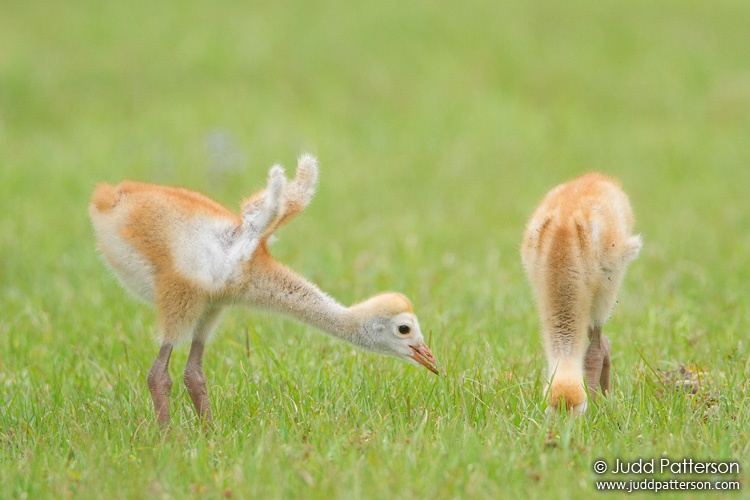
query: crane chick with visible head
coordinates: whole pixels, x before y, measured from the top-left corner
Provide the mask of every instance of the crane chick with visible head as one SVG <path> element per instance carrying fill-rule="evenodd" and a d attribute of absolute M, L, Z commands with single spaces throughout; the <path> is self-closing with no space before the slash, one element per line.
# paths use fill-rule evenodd
<path fill-rule="evenodd" d="M 89 213 L 103 258 L 127 290 L 156 307 L 159 326 L 160 352 L 149 373 L 148 384 L 160 425 L 169 423 L 169 398 L 172 382 L 167 369 L 173 346 L 184 339 L 192 343 L 183 378 L 199 417 L 209 422 L 212 418 L 202 363 L 204 344 L 214 331 L 225 306 L 237 303 L 284 313 L 364 349 L 397 357 L 413 364 L 421 364 L 434 373 L 439 374 L 437 361 L 426 345 L 410 302 L 403 295 L 392 293 L 382 294 L 350 307 L 343 306 L 318 288 L 271 257 L 267 242 L 273 232 L 304 210 L 314 194 L 318 175 L 317 160 L 308 154 L 299 158 L 296 179 L 288 183 L 282 167 L 275 166 L 270 170 L 267 188 L 243 202 L 240 216 L 199 193 L 180 188 L 125 181 L 116 186 L 100 183 L 93 193 Z"/>

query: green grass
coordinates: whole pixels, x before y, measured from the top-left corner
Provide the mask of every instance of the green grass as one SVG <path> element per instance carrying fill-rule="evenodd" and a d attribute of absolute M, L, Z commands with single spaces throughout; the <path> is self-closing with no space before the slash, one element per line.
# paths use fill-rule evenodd
<path fill-rule="evenodd" d="M 750 4 L 742 1 L 520 2 L 255 2 L 9 2 L 0 17 L 0 498 L 426 498 L 577 497 L 595 495 L 593 461 L 663 457 L 740 461 L 743 488 L 750 456 L 748 284 L 750 280 L 750 52 L 746 49 Z M 300 151 L 315 152 L 321 161 L 321 185 L 308 211 L 281 232 L 273 254 L 346 303 L 389 288 L 411 296 L 430 345 L 449 373 L 445 379 L 401 362 L 360 352 L 282 317 L 232 309 L 206 353 L 205 366 L 216 422 L 209 436 L 200 432 L 180 378 L 186 347 L 173 355 L 172 432 L 160 435 L 144 379 L 156 355 L 153 312 L 124 293 L 97 257 L 85 205 L 96 181 L 130 178 L 192 187 L 232 206 L 263 183 L 270 164 L 281 161 L 291 170 Z M 631 198 L 646 246 L 626 278 L 614 316 L 605 329 L 613 343 L 613 393 L 580 420 L 544 418 L 542 340 L 517 250 L 526 219 L 549 187 L 592 168 L 619 177 Z M 677 385 L 700 369 L 705 372 L 689 391 Z"/>

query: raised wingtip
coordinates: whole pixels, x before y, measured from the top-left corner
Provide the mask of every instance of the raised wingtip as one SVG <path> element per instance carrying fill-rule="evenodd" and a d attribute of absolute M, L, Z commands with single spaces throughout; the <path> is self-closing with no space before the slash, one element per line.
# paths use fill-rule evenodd
<path fill-rule="evenodd" d="M 641 235 L 635 235 L 628 238 L 626 242 L 626 249 L 624 255 L 625 259 L 629 262 L 633 261 L 637 258 L 641 251 L 643 246 L 643 240 Z"/>
<path fill-rule="evenodd" d="M 308 153 L 303 153 L 298 159 L 296 176 L 299 183 L 308 191 L 310 191 L 309 196 L 311 196 L 316 184 L 317 184 L 319 172 L 318 163 L 317 159 L 312 155 Z"/>
<path fill-rule="evenodd" d="M 298 161 L 298 167 L 304 167 L 313 168 L 317 169 L 318 165 L 318 161 L 316 157 L 309 153 L 304 153 L 299 156 Z"/>

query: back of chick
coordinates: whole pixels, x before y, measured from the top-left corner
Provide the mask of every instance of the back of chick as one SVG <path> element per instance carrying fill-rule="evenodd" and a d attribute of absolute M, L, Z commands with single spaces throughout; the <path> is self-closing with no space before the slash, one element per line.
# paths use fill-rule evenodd
<path fill-rule="evenodd" d="M 556 187 L 549 192 L 534 213 L 527 225 L 521 249 L 522 260 L 533 291 L 540 318 L 548 364 L 549 388 L 548 395 L 551 408 L 567 408 L 578 414 L 585 412 L 587 400 L 583 377 L 587 335 L 590 328 L 600 328 L 612 312 L 619 287 L 628 264 L 636 258 L 642 246 L 641 237 L 632 235 L 634 219 L 630 204 L 618 181 L 596 173 L 591 173 Z"/>

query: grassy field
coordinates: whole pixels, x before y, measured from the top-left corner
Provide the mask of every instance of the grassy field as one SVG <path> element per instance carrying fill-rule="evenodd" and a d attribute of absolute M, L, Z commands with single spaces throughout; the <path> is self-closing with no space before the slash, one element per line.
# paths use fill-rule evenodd
<path fill-rule="evenodd" d="M 693 1 L 371 2 L 47 2 L 9 0 L 0 15 L 0 498 L 574 498 L 596 494 L 594 474 L 594 460 L 681 459 L 740 462 L 741 474 L 699 478 L 740 480 L 746 497 L 750 451 L 749 287 L 750 273 L 750 55 L 746 42 L 750 3 L 741 0 Z M 202 434 L 181 381 L 186 345 L 173 354 L 172 430 L 166 437 L 158 431 L 145 378 L 157 352 L 153 311 L 124 293 L 96 254 L 85 206 L 96 181 L 129 178 L 196 188 L 232 207 L 264 183 L 267 169 L 276 161 L 293 170 L 296 156 L 305 150 L 318 155 L 322 169 L 318 194 L 306 213 L 280 232 L 274 255 L 347 304 L 389 288 L 411 296 L 431 348 L 449 372 L 444 379 L 402 362 L 361 352 L 282 317 L 237 308 L 228 313 L 204 360 L 216 420 L 212 433 Z M 580 419 L 544 418 L 544 361 L 537 318 L 517 253 L 524 225 L 546 189 L 589 169 L 620 177 L 633 203 L 645 247 L 627 275 L 614 316 L 605 329 L 613 343 L 613 393 Z"/>

